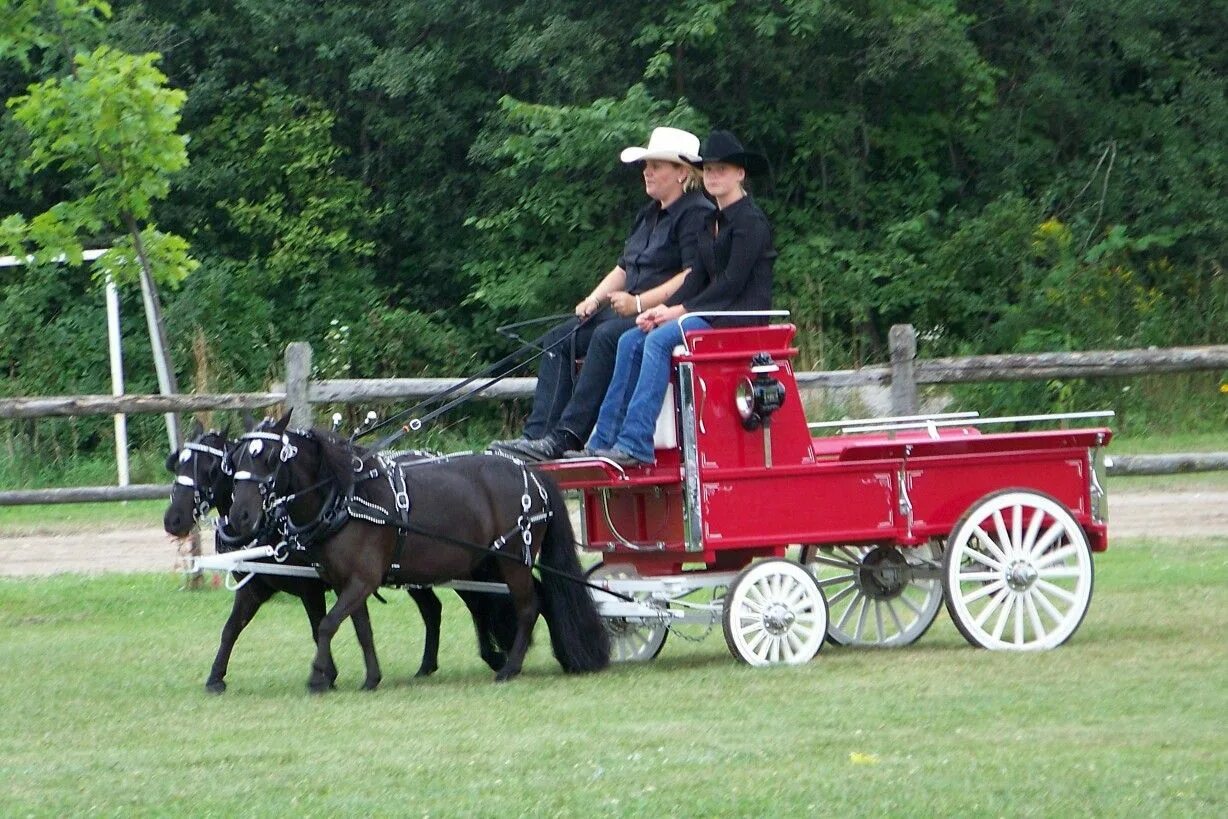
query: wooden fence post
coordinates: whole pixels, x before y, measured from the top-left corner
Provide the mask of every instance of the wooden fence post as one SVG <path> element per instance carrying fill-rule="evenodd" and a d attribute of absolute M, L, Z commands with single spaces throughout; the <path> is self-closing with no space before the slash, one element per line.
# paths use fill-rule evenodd
<path fill-rule="evenodd" d="M 286 407 L 293 412 L 291 423 L 294 427 L 306 429 L 311 427 L 313 422 L 311 405 L 308 398 L 308 391 L 312 362 L 312 348 L 308 342 L 292 342 L 287 345 L 285 352 L 286 384 Z"/>
<path fill-rule="evenodd" d="M 889 332 L 889 344 L 891 364 L 891 382 L 890 391 L 891 413 L 897 417 L 918 414 L 917 387 L 914 370 L 917 349 L 915 328 L 911 325 L 893 325 Z"/>

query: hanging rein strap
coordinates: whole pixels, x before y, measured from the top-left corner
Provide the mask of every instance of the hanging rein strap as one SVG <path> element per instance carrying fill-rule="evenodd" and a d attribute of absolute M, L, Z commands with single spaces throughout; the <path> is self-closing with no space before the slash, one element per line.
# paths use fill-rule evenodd
<path fill-rule="evenodd" d="M 374 444 L 372 448 L 379 451 L 386 450 L 407 433 L 419 430 L 424 424 L 466 402 L 479 393 L 521 369 L 565 342 L 571 341 L 573 358 L 575 333 L 591 319 L 591 315 L 582 318 L 571 331 L 547 345 L 541 346 L 541 342 L 561 324 L 534 339 L 524 342 L 519 348 L 480 372 L 449 388 L 427 398 L 411 407 L 394 414 L 374 425 L 355 434 L 351 440 L 361 438 L 435 403 L 436 403 L 484 378 L 484 382 L 422 416 L 413 418 L 399 429 Z M 573 314 L 559 314 L 511 326 L 524 326 L 528 324 L 555 320 L 561 317 L 571 320 Z M 522 359 L 523 354 L 529 349 L 536 350 L 531 356 Z"/>

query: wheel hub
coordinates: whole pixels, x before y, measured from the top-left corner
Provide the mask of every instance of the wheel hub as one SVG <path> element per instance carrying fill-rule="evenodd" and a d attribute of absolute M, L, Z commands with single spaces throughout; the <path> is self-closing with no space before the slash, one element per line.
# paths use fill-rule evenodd
<path fill-rule="evenodd" d="M 1038 571 L 1027 561 L 1016 561 L 1009 566 L 1006 573 L 1006 583 L 1013 591 L 1024 591 L 1032 587 L 1038 578 Z"/>
<path fill-rule="evenodd" d="M 888 547 L 878 547 L 867 553 L 856 570 L 857 582 L 862 592 L 871 599 L 886 600 L 898 597 L 912 581 L 912 573 L 911 568 L 904 557 L 897 549 Z"/>
<path fill-rule="evenodd" d="M 781 603 L 772 603 L 765 610 L 763 616 L 763 623 L 767 631 L 774 635 L 782 634 L 790 628 L 796 620 L 796 616 L 788 607 Z"/>

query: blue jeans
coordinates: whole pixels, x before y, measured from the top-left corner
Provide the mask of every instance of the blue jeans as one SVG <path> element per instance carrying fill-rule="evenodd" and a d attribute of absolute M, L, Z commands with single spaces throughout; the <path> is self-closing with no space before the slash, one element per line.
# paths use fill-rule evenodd
<path fill-rule="evenodd" d="M 656 423 L 669 382 L 673 348 L 682 342 L 682 332 L 678 321 L 670 321 L 646 333 L 638 328 L 633 328 L 620 335 L 613 374 L 588 445 L 592 450 L 616 448 L 642 461 L 655 462 L 653 439 Z M 711 326 L 701 317 L 687 317 L 685 321 L 687 330 L 707 329 Z"/>

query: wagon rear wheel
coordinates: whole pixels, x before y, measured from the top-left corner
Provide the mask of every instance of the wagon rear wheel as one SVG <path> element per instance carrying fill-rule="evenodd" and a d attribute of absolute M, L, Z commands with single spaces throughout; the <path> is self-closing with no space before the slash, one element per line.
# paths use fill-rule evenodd
<path fill-rule="evenodd" d="M 749 665 L 800 664 L 810 661 L 822 647 L 827 627 L 827 605 L 814 577 L 805 567 L 791 560 L 771 559 L 752 564 L 736 577 L 725 597 L 723 624 L 727 645 L 735 657 Z"/>
<path fill-rule="evenodd" d="M 803 549 L 802 560 L 813 572 L 826 598 L 829 610 L 828 639 L 839 645 L 892 647 L 908 645 L 919 639 L 934 622 L 942 605 L 943 591 L 939 575 L 941 552 L 933 543 L 927 543 L 915 548 L 902 549 L 891 546 L 808 546 Z"/>
<path fill-rule="evenodd" d="M 668 635 L 668 626 L 664 614 L 660 621 L 652 622 L 620 617 L 603 617 L 602 621 L 610 637 L 611 647 L 611 660 L 615 662 L 645 662 L 656 658 L 660 653 Z M 603 580 L 638 579 L 640 575 L 634 566 L 626 564 L 611 564 L 599 563 L 587 572 L 587 578 L 592 582 L 599 582 Z M 648 596 L 645 592 L 628 595 L 645 602 Z"/>
<path fill-rule="evenodd" d="M 947 609 L 960 632 L 973 646 L 1009 650 L 1035 650 L 1053 648 L 1065 642 L 1079 627 L 1089 607 L 1093 584 L 1093 561 L 1085 532 L 1063 505 L 1045 494 L 1013 488 L 992 494 L 975 503 L 957 524 L 948 542 L 943 571 Z"/>

